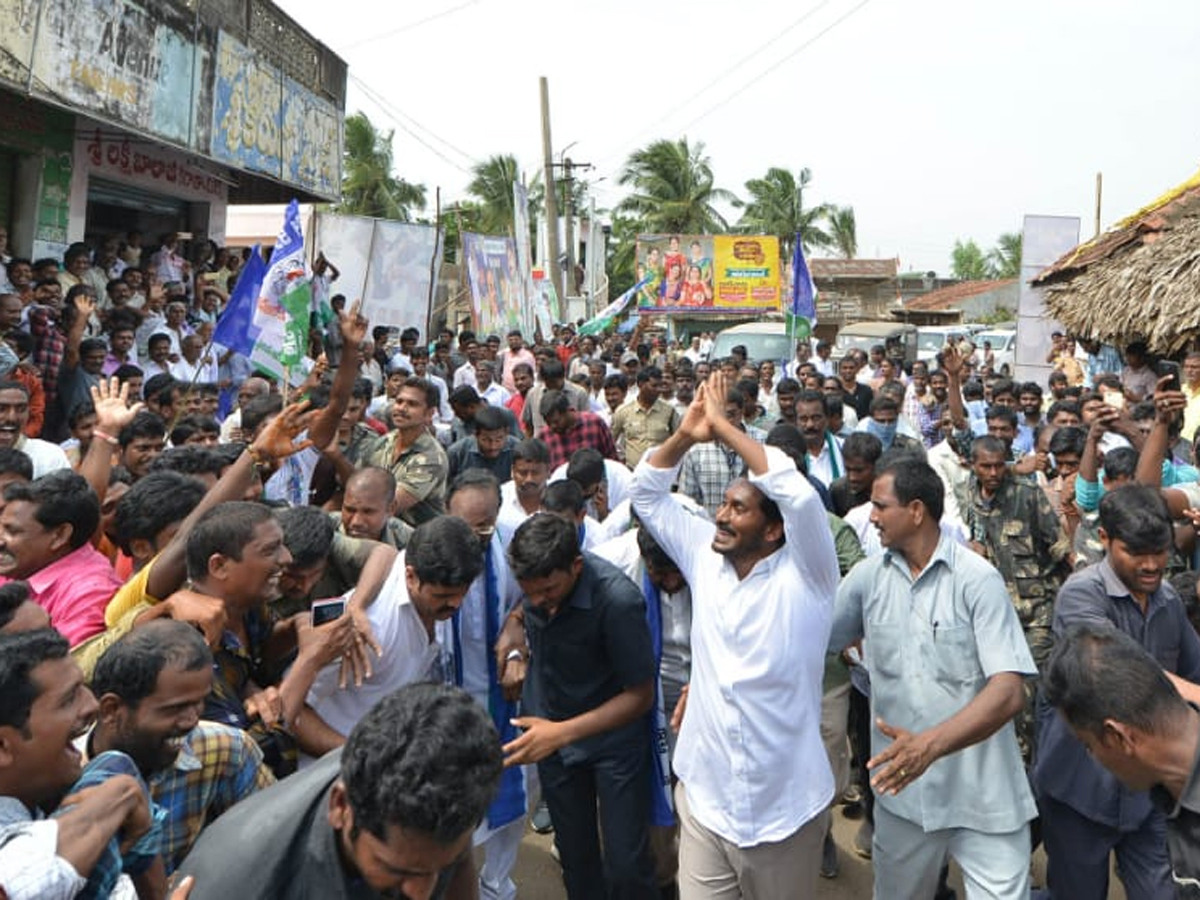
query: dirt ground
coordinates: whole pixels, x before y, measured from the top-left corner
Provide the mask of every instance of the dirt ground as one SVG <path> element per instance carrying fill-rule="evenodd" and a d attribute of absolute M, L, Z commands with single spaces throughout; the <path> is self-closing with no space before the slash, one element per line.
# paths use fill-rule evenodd
<path fill-rule="evenodd" d="M 855 855 L 851 849 L 860 821 L 845 818 L 840 809 L 834 811 L 834 836 L 839 848 L 840 870 L 837 879 L 820 879 L 817 897 L 821 900 L 870 900 L 872 893 L 872 871 L 870 862 Z M 541 836 L 528 829 L 521 847 L 514 876 L 520 900 L 566 900 L 558 864 L 550 854 L 552 835 Z M 1045 856 L 1040 850 L 1033 857 L 1034 886 L 1044 884 Z M 959 900 L 965 900 L 960 874 L 952 866 L 951 885 L 957 890 Z M 1108 900 L 1125 900 L 1125 893 L 1114 877 Z"/>

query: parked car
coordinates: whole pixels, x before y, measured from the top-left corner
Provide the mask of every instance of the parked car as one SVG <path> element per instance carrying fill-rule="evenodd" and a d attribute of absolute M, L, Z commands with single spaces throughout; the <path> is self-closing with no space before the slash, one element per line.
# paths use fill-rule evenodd
<path fill-rule="evenodd" d="M 976 358 L 981 365 L 984 358 L 984 342 L 990 342 L 994 358 L 993 372 L 1004 377 L 1011 377 L 1015 367 L 1016 330 L 990 330 L 980 332 L 972 336 L 972 341 L 976 347 Z"/>
<path fill-rule="evenodd" d="M 789 361 L 795 356 L 795 342 L 787 333 L 786 322 L 754 322 L 732 326 L 723 330 L 716 335 L 710 358 L 714 363 L 731 355 L 731 351 L 734 346 L 742 345 L 746 347 L 748 360 L 759 362 L 770 360 L 781 363 Z"/>
<path fill-rule="evenodd" d="M 867 354 L 873 346 L 884 345 L 888 357 L 901 364 L 906 372 L 911 372 L 912 364 L 917 358 L 918 328 L 912 324 L 873 321 L 848 324 L 840 329 L 836 338 L 833 355 L 839 359 L 852 349 L 861 350 Z"/>
<path fill-rule="evenodd" d="M 917 359 L 934 365 L 934 361 L 937 355 L 952 339 L 956 340 L 971 333 L 963 326 L 922 326 L 918 328 L 917 347 Z"/>

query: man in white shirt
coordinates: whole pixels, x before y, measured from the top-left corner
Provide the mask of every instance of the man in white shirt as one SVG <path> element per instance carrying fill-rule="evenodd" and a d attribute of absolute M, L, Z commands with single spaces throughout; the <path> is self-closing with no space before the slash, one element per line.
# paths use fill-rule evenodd
<path fill-rule="evenodd" d="M 0 381 L 0 448 L 9 447 L 22 451 L 31 459 L 33 466 L 33 477 L 38 478 L 55 470 L 71 468 L 64 450 L 58 445 L 41 439 L 25 437 L 24 432 L 29 416 L 29 391 L 21 382 L 9 381 Z"/>
<path fill-rule="evenodd" d="M 639 464 L 632 489 L 633 507 L 641 523 L 677 564 L 693 591 L 691 687 L 675 756 L 677 809 L 682 826 L 680 892 L 687 899 L 745 896 L 771 898 L 815 896 L 825 825 L 823 814 L 834 793 L 833 779 L 819 730 L 824 659 L 839 571 L 831 533 L 820 498 L 789 457 L 775 448 L 764 447 L 725 418 L 726 376 L 717 372 L 701 388 L 678 430 Z M 670 498 L 670 487 L 685 453 L 694 443 L 721 440 L 745 460 L 751 474 L 730 484 L 713 525 L 683 510 Z"/>
<path fill-rule="evenodd" d="M 181 353 L 182 357 L 179 361 L 171 363 L 169 371 L 174 378 L 185 385 L 200 384 L 216 384 L 219 380 L 217 359 L 212 349 L 206 355 L 203 339 L 195 334 L 185 336 L 181 343 Z"/>
<path fill-rule="evenodd" d="M 431 679 L 440 652 L 434 635 L 437 623 L 453 617 L 483 565 L 483 553 L 475 534 L 464 521 L 446 515 L 429 521 L 415 530 L 406 549 L 399 554 L 375 601 L 367 609 L 367 616 L 381 653 L 372 663 L 372 673 L 360 685 L 340 687 L 340 662 L 328 665 L 317 675 L 307 695 L 307 709 L 296 730 L 302 751 L 315 758 L 341 745 L 358 721 L 382 698 L 406 684 Z"/>
<path fill-rule="evenodd" d="M 497 524 L 497 532 L 506 550 L 516 530 L 524 521 L 540 510 L 542 493 L 550 476 L 550 455 L 546 444 L 537 438 L 528 438 L 521 441 L 514 447 L 511 472 L 512 478 L 501 485 L 501 504 Z"/>
<path fill-rule="evenodd" d="M 466 362 L 455 371 L 452 382 L 452 388 L 456 389 L 463 386 L 469 386 L 478 390 L 476 366 L 483 356 L 478 341 L 472 338 L 466 342 L 463 347 L 466 357 Z"/>
<path fill-rule="evenodd" d="M 460 518 L 472 528 L 483 551 L 483 569 L 472 582 L 456 616 L 437 625 L 438 641 L 452 662 L 446 667 L 455 684 L 468 692 L 483 709 L 489 711 L 502 743 L 515 739 L 519 733 L 510 721 L 519 714 L 516 702 L 507 698 L 498 678 L 492 674 L 492 662 L 501 627 L 512 608 L 520 603 L 522 593 L 512 574 L 495 528 L 500 504 L 500 485 L 492 475 L 483 471 L 468 469 L 453 482 L 447 501 L 447 514 Z M 518 891 L 511 877 L 523 833 L 528 806 L 522 767 L 506 768 L 498 794 L 473 836 L 473 846 L 483 849 L 484 862 L 480 870 L 480 896 L 492 900 L 515 900 Z M 528 660 L 528 650 L 514 649 L 507 654 L 505 669 Z"/>
<path fill-rule="evenodd" d="M 825 395 L 817 391 L 804 390 L 800 393 L 796 403 L 796 424 L 806 443 L 808 474 L 819 481 L 827 488 L 836 480 L 845 474 L 845 466 L 841 450 L 841 439 L 828 430 L 827 400 Z"/>
<path fill-rule="evenodd" d="M 476 389 L 480 396 L 490 405 L 498 407 L 506 407 L 508 402 L 511 398 L 511 393 L 495 380 L 496 364 L 490 361 L 480 361 L 476 366 Z"/>

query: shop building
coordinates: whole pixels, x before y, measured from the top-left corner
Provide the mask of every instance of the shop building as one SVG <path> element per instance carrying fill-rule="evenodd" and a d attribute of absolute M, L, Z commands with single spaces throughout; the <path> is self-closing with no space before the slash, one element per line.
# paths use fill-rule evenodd
<path fill-rule="evenodd" d="M 0 31 L 0 226 L 8 227 L 10 252 L 29 257 L 60 256 L 70 242 L 85 240 L 94 246 L 105 237 L 139 231 L 150 248 L 160 234 L 178 231 L 224 243 L 228 204 L 332 201 L 338 199 L 347 65 L 271 3 L 254 0 L 150 0 L 140 5 L 113 0 L 77 4 L 74 0 L 0 0 L 5 26 Z"/>

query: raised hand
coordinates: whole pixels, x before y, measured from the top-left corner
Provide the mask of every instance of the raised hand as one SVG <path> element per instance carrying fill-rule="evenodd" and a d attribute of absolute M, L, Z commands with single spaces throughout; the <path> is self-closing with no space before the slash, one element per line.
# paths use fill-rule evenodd
<path fill-rule="evenodd" d="M 116 377 L 112 377 L 107 380 L 103 379 L 89 389 L 97 417 L 96 429 L 115 437 L 125 425 L 129 424 L 145 404 L 139 401 L 129 406 L 129 383 L 122 385 Z"/>
<path fill-rule="evenodd" d="M 348 311 L 339 314 L 339 324 L 345 347 L 357 348 L 367 337 L 369 322 L 361 313 L 362 302 L 360 298 L 354 302 Z"/>
<path fill-rule="evenodd" d="M 1174 377 L 1169 375 L 1158 379 L 1154 394 L 1154 398 L 1158 421 L 1169 424 L 1184 410 L 1188 402 L 1187 396 L 1181 391 L 1169 389 Z"/>
<path fill-rule="evenodd" d="M 947 374 L 948 378 L 954 378 L 961 377 L 965 361 L 963 355 L 955 345 L 949 343 L 941 352 L 941 360 L 940 367 Z"/>
<path fill-rule="evenodd" d="M 97 302 L 95 298 L 86 294 L 80 294 L 74 298 L 72 302 L 78 314 L 83 320 L 87 320 L 96 310 L 97 306 Z"/>
<path fill-rule="evenodd" d="M 728 392 L 728 378 L 723 371 L 718 370 L 711 373 L 706 383 L 704 394 L 705 402 L 705 413 L 710 426 L 715 426 L 719 422 L 726 420 L 725 409 Z"/>
<path fill-rule="evenodd" d="M 712 427 L 707 417 L 705 406 L 706 402 L 707 384 L 702 382 L 697 388 L 693 401 L 688 407 L 679 426 L 678 431 L 695 443 L 707 442 L 712 440 Z"/>
<path fill-rule="evenodd" d="M 287 406 L 265 426 L 260 434 L 252 443 L 251 450 L 258 454 L 278 461 L 312 446 L 312 441 L 307 439 L 299 443 L 295 443 L 297 437 L 308 425 L 308 418 L 305 414 L 310 404 L 307 399 Z"/>

